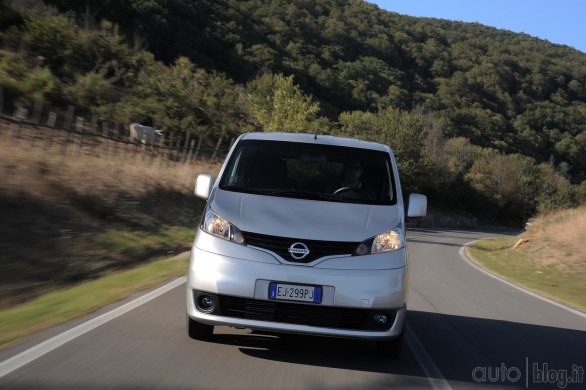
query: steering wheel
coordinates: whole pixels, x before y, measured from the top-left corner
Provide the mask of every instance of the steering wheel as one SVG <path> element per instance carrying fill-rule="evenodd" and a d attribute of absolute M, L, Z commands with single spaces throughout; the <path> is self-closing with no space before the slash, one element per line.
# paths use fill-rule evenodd
<path fill-rule="evenodd" d="M 347 194 L 346 198 L 359 199 L 369 199 L 371 198 L 366 190 L 365 190 L 361 188 L 345 187 L 341 187 L 333 192 L 334 195 L 338 195 Z"/>
<path fill-rule="evenodd" d="M 350 187 L 341 187 L 333 192 L 334 195 L 337 194 L 343 193 L 355 190 L 354 188 Z"/>

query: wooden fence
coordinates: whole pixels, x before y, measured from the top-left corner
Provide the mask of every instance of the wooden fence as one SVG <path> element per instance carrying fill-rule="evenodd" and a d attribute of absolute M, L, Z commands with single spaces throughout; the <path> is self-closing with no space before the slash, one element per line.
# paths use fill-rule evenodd
<path fill-rule="evenodd" d="M 25 144 L 50 150 L 56 150 L 60 153 L 78 155 L 82 154 L 107 155 L 134 155 L 151 164 L 176 163 L 188 164 L 205 161 L 209 164 L 216 164 L 222 161 L 234 140 L 222 138 L 212 139 L 187 133 L 181 136 L 170 133 L 162 135 L 151 145 L 147 145 L 145 138 L 140 142 L 130 142 L 129 137 L 129 124 L 103 121 L 93 114 L 90 118 L 75 115 L 76 108 L 70 105 L 65 111 L 56 109 L 45 108 L 42 103 L 36 103 L 29 107 L 14 105 L 10 113 L 6 112 L 6 105 L 3 99 L 3 91 L 0 85 L 0 130 L 12 145 Z"/>

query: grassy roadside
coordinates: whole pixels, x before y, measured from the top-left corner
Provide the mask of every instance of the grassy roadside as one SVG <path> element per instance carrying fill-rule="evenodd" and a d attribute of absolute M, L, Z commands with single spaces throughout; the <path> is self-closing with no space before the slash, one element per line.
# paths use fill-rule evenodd
<path fill-rule="evenodd" d="M 52 292 L 6 310 L 0 311 L 0 348 L 13 343 L 36 332 L 84 315 L 124 298 L 131 294 L 159 284 L 170 278 L 186 275 L 188 254 L 184 253 L 171 258 L 154 261 L 128 270 L 115 272 L 101 278 L 65 289 Z"/>
<path fill-rule="evenodd" d="M 584 245 L 584 223 L 586 223 L 586 208 L 568 210 L 550 215 L 539 217 L 527 231 L 517 237 L 499 237 L 475 242 L 467 248 L 468 255 L 479 265 L 511 282 L 544 296 L 582 311 L 586 313 L 586 249 Z"/>
<path fill-rule="evenodd" d="M 0 210 L 3 219 L 0 225 L 0 348 L 41 330 L 86 314 L 129 295 L 186 273 L 188 255 L 176 255 L 189 249 L 205 202 L 193 196 L 194 178 L 201 172 L 217 173 L 219 166 L 206 160 L 198 160 L 186 163 L 170 155 L 157 155 L 156 151 L 105 142 L 77 144 L 58 137 L 48 143 L 39 138 L 43 133 L 37 127 L 21 126 L 18 137 L 5 137 L 12 132 L 8 123 L 0 120 Z"/>
<path fill-rule="evenodd" d="M 189 250 L 205 202 L 193 195 L 194 178 L 201 172 L 217 173 L 219 166 L 206 160 L 196 160 L 186 163 L 170 155 L 162 155 L 153 150 L 107 142 L 94 144 L 90 141 L 82 146 L 58 136 L 50 144 L 41 139 L 42 131 L 32 127 L 22 126 L 16 138 L 0 136 L 0 212 L 2 219 L 0 226 L 0 311 L 19 305 L 37 297 L 107 275 L 114 271 L 127 269 L 164 257 L 168 257 Z M 11 134 L 10 125 L 0 119 L 0 135 Z"/>

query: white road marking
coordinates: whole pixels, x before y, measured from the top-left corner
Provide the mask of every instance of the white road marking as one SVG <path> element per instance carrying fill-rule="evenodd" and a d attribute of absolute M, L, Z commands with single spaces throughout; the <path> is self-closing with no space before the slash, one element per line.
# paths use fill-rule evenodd
<path fill-rule="evenodd" d="M 0 363 L 0 378 L 24 366 L 63 345 L 118 317 L 154 299 L 186 282 L 187 277 L 181 277 L 161 287 L 119 307 L 81 324 L 49 339 L 14 356 Z"/>
<path fill-rule="evenodd" d="M 547 298 L 525 289 L 506 280 L 486 270 L 478 265 L 468 258 L 465 252 L 465 248 L 478 240 L 474 240 L 465 244 L 460 248 L 459 253 L 461 258 L 468 264 L 484 274 L 493 278 L 515 289 L 533 297 L 567 311 L 583 318 L 586 318 L 586 313 L 581 312 L 565 305 Z"/>
<path fill-rule="evenodd" d="M 439 369 L 433 361 L 415 334 L 406 323 L 405 330 L 405 339 L 419 364 L 431 385 L 434 390 L 444 389 L 447 390 L 451 390 L 451 387 Z"/>

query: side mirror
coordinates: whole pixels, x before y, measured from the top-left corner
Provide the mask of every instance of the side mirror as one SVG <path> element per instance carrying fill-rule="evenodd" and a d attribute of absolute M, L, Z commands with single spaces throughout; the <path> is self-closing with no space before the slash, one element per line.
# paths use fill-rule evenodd
<path fill-rule="evenodd" d="M 196 180 L 195 188 L 194 192 L 196 196 L 204 199 L 208 199 L 211 193 L 214 181 L 213 180 L 213 176 L 209 174 L 199 174 Z"/>
<path fill-rule="evenodd" d="M 425 195 L 419 194 L 410 194 L 409 199 L 407 215 L 408 218 L 425 217 L 427 210 L 427 199 Z"/>

